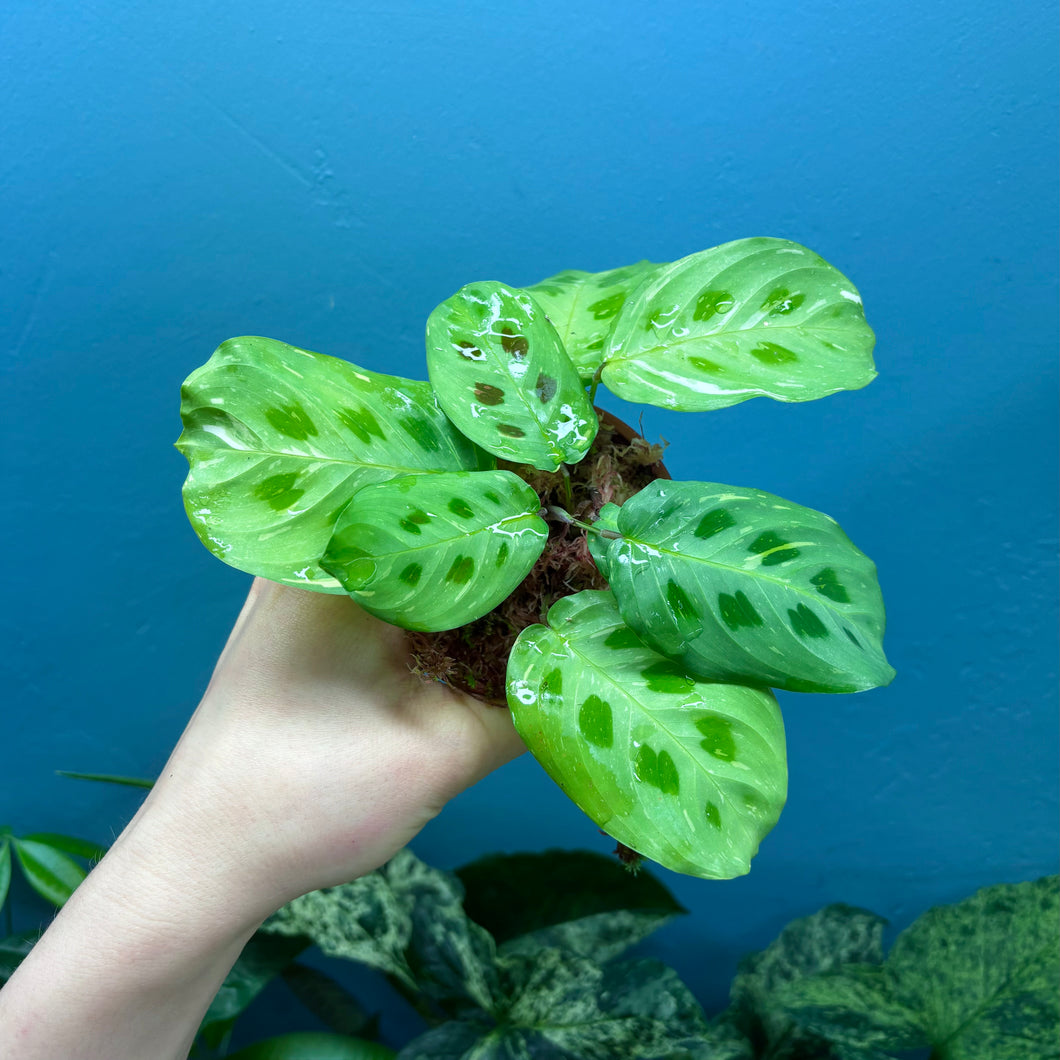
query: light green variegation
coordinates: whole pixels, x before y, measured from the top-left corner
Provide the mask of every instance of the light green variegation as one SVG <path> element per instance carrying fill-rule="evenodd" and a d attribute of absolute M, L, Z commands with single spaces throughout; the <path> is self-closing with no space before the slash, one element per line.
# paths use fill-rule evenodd
<path fill-rule="evenodd" d="M 508 667 L 507 696 L 517 730 L 551 777 L 602 828 L 625 845 L 673 870 L 707 878 L 729 878 L 746 873 L 760 842 L 777 821 L 786 797 L 786 767 L 783 723 L 774 697 L 766 690 L 696 681 L 670 660 L 647 648 L 623 623 L 611 592 L 585 591 L 555 603 L 548 615 L 548 626 L 534 625 L 523 631 L 513 649 Z"/>
<path fill-rule="evenodd" d="M 595 413 L 574 367 L 549 319 L 528 295 L 495 281 L 471 283 L 436 308 L 429 317 L 426 336 L 428 372 L 442 408 L 457 427 L 468 437 L 493 455 L 553 472 L 563 463 L 576 463 L 585 455 L 598 429 Z"/>
<path fill-rule="evenodd" d="M 874 335 L 864 318 L 861 299 L 853 284 L 818 255 L 794 242 L 771 238 L 754 238 L 727 243 L 657 268 L 623 305 L 605 346 L 602 382 L 621 399 L 686 411 L 716 410 L 761 395 L 787 402 L 813 400 L 839 391 L 862 388 L 876 376 L 872 356 Z"/>
<path fill-rule="evenodd" d="M 538 515 L 541 503 L 533 489 L 509 471 L 404 476 L 361 488 L 339 518 L 321 563 L 366 610 L 384 620 L 410 630 L 437 631 L 456 628 L 486 614 L 506 598 L 525 577 L 541 553 L 548 535 L 548 526 Z"/>
<path fill-rule="evenodd" d="M 343 592 L 342 586 L 317 564 L 339 515 L 360 486 L 410 473 L 490 468 L 492 460 L 460 434 L 438 408 L 430 384 L 371 372 L 344 361 L 264 338 L 245 337 L 228 340 L 183 384 L 181 413 L 185 427 L 176 445 L 191 465 L 183 490 L 187 515 L 206 548 L 227 564 L 277 582 L 327 592 Z"/>
<path fill-rule="evenodd" d="M 854 692 L 886 684 L 895 676 L 882 650 L 885 616 L 874 563 L 854 546 L 832 518 L 761 491 L 711 483 L 655 481 L 626 503 L 616 519 L 620 538 L 593 541 L 593 554 L 616 596 L 624 620 L 649 644 L 706 680 L 737 681 L 801 692 Z"/>
<path fill-rule="evenodd" d="M 569 270 L 557 274 L 524 289 L 544 311 L 556 329 L 567 353 L 583 380 L 589 382 L 602 362 L 606 340 L 615 321 L 631 293 L 658 265 L 645 260 L 632 265 L 597 273 Z"/>

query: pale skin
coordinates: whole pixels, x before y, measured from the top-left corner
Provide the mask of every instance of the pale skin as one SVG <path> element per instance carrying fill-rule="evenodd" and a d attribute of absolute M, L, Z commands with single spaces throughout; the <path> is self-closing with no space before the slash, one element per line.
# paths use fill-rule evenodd
<path fill-rule="evenodd" d="M 402 632 L 372 618 L 347 599 L 279 586 L 256 579 L 215 669 L 209 686 L 152 792 L 108 853 L 83 883 L 0 994 L 0 1055 L 17 1060 L 185 1060 L 205 1010 L 247 940 L 270 913 L 302 893 L 358 878 L 383 864 L 460 792 L 525 750 L 507 713 L 412 674 Z"/>

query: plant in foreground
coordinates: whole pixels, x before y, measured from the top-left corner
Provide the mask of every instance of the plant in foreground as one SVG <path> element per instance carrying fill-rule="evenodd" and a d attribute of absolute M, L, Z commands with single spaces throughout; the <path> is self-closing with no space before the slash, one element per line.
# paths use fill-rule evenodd
<path fill-rule="evenodd" d="M 408 630 L 420 670 L 510 708 L 517 728 L 546 771 L 594 821 L 628 848 L 681 872 L 720 879 L 742 874 L 782 810 L 787 784 L 783 723 L 772 690 L 851 693 L 889 683 L 894 675 L 883 654 L 884 611 L 874 566 L 829 517 L 754 488 L 653 478 L 658 453 L 642 442 L 619 441 L 593 405 L 600 383 L 622 399 L 686 411 L 716 410 L 760 395 L 791 403 L 864 386 L 873 378 L 873 336 L 854 285 L 815 253 L 785 239 L 738 240 L 664 265 L 647 262 L 598 274 L 566 271 L 523 290 L 492 282 L 471 283 L 433 310 L 426 328 L 428 383 L 384 375 L 266 338 L 229 339 L 183 384 L 181 449 L 191 466 L 183 491 L 188 516 L 205 545 L 225 563 L 284 584 L 350 596 L 370 613 Z"/>
<path fill-rule="evenodd" d="M 729 1008 L 710 1019 L 674 971 L 657 960 L 625 956 L 625 951 L 685 911 L 649 871 L 633 876 L 609 858 L 583 851 L 490 855 L 449 874 L 429 867 L 404 849 L 384 867 L 351 883 L 308 894 L 283 907 L 251 939 L 211 1004 L 191 1055 L 254 1060 L 578 1060 L 878 1060 L 930 1048 L 932 1060 L 1050 1060 L 1060 1047 L 1060 1006 L 1055 988 L 1060 971 L 1060 877 L 988 887 L 955 905 L 932 908 L 898 936 L 885 956 L 882 941 L 885 920 L 866 910 L 837 903 L 789 924 L 767 948 L 744 959 L 733 981 Z M 377 1042 L 378 1022 L 338 980 L 301 958 L 314 943 L 330 959 L 362 963 L 381 972 L 429 1026 L 397 1052 Z M 287 1033 L 229 1052 L 233 1027 L 272 984 L 282 982 L 328 1030 Z M 0 985 L 10 976 L 35 939 L 24 934 L 0 941 Z"/>

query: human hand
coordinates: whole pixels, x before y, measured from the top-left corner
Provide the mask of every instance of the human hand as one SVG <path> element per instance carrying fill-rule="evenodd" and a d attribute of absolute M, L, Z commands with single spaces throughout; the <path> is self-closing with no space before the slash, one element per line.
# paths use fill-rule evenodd
<path fill-rule="evenodd" d="M 246 942 L 264 918 L 300 893 L 353 879 L 381 865 L 437 814 L 449 799 L 524 749 L 508 714 L 411 673 L 404 632 L 368 616 L 347 598 L 316 594 L 255 580 L 202 701 L 143 806 L 0 993 L 0 1054 L 27 1060 L 129 1060 L 185 1058 L 206 1008 Z"/>
<path fill-rule="evenodd" d="M 143 810 L 181 818 L 209 836 L 217 857 L 257 880 L 254 901 L 266 914 L 300 893 L 352 879 L 381 865 L 408 841 L 454 796 L 525 749 L 507 712 L 412 673 L 404 632 L 372 617 L 346 597 L 312 593 L 256 579 L 201 702 Z"/>

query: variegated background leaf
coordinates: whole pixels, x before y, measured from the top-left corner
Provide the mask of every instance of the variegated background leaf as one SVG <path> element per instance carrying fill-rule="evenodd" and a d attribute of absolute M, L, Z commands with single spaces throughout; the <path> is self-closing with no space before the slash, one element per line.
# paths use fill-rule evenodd
<path fill-rule="evenodd" d="M 442 409 L 466 436 L 496 456 L 548 471 L 556 471 L 561 463 L 577 463 L 585 454 L 597 432 L 597 419 L 578 375 L 550 321 L 529 296 L 497 281 L 470 283 L 430 313 L 426 335 L 428 372 Z"/>
<path fill-rule="evenodd" d="M 657 266 L 646 260 L 632 265 L 597 273 L 569 269 L 524 289 L 545 312 L 556 330 L 570 359 L 575 365 L 583 381 L 590 381 L 603 360 L 606 340 L 615 320 L 632 292 Z"/>
<path fill-rule="evenodd" d="M 366 610 L 384 620 L 407 629 L 435 631 L 456 628 L 486 614 L 504 600 L 528 574 L 547 541 L 548 526 L 538 515 L 540 501 L 533 489 L 513 473 L 501 470 L 405 476 L 361 488 L 339 518 L 321 563 Z"/>
<path fill-rule="evenodd" d="M 517 730 L 550 776 L 608 835 L 670 869 L 706 878 L 729 878 L 746 873 L 761 841 L 777 821 L 785 801 L 787 778 L 783 724 L 774 696 L 766 690 L 696 681 L 673 662 L 645 646 L 622 620 L 611 592 L 585 591 L 555 603 L 548 615 L 548 626 L 534 625 L 523 631 L 513 649 L 508 666 L 508 701 Z"/>
<path fill-rule="evenodd" d="M 604 349 L 603 383 L 621 399 L 687 411 L 718 409 L 761 395 L 787 402 L 808 400 L 867 385 L 876 375 L 872 358 L 874 335 L 864 318 L 861 297 L 852 283 L 814 252 L 788 240 L 756 238 L 730 242 L 657 268 L 623 305 Z"/>
<path fill-rule="evenodd" d="M 458 432 L 437 406 L 429 383 L 374 373 L 343 361 L 262 337 L 228 339 L 183 385 L 181 413 L 185 429 L 176 444 L 191 466 L 182 492 L 188 517 L 207 549 L 229 565 L 280 583 L 341 594 L 342 586 L 318 564 L 337 517 L 360 486 L 410 473 L 489 468 L 495 462 Z"/>
<path fill-rule="evenodd" d="M 884 608 L 873 562 L 855 547 L 831 517 L 761 491 L 711 483 L 656 481 L 626 502 L 617 516 L 618 540 L 594 536 L 590 546 L 617 599 L 623 618 L 646 642 L 706 680 L 745 682 L 801 692 L 854 692 L 889 683 L 895 674 L 883 655 Z"/>

